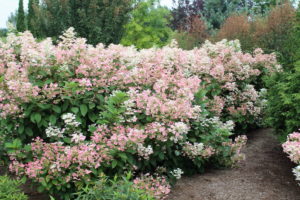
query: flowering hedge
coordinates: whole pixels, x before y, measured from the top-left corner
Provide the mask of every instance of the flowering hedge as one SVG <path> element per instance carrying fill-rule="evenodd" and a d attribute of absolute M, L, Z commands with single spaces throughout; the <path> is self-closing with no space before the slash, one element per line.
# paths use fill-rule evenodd
<path fill-rule="evenodd" d="M 101 173 L 111 176 L 133 170 L 138 178 L 134 181 L 144 190 L 162 184 L 155 193 L 156 198 L 165 198 L 169 191 L 163 175 L 175 180 L 179 178 L 183 172 L 187 174 L 203 171 L 208 163 L 215 166 L 231 166 L 245 157 L 240 152 L 246 141 L 246 136 L 240 136 L 233 140 L 229 138 L 234 132 L 235 122 L 239 127 L 247 123 L 252 123 L 260 117 L 264 103 L 263 92 L 258 92 L 262 76 L 280 70 L 274 55 L 263 54 L 261 50 L 256 50 L 253 55 L 241 53 L 238 41 L 224 41 L 214 44 L 207 42 L 201 48 L 187 51 L 177 48 L 175 43 L 163 48 L 137 51 L 134 47 L 125 47 L 118 45 L 112 45 L 106 48 L 101 43 L 95 47 L 86 44 L 85 38 L 76 38 L 72 28 L 66 31 L 57 45 L 53 45 L 50 38 L 38 43 L 28 31 L 17 36 L 10 33 L 6 42 L 0 42 L 0 136 L 5 141 L 3 154 L 9 153 L 11 162 L 10 169 L 18 175 L 28 177 L 52 194 L 59 194 L 61 198 L 68 199 L 75 190 L 96 180 Z M 152 176 L 146 173 L 157 174 Z"/>
<path fill-rule="evenodd" d="M 285 153 L 287 153 L 289 157 L 291 160 L 292 161 L 298 165 L 298 166 L 293 169 L 293 172 L 295 176 L 297 181 L 300 181 L 300 134 L 299 132 L 295 132 L 288 135 L 287 140 L 282 146 Z"/>

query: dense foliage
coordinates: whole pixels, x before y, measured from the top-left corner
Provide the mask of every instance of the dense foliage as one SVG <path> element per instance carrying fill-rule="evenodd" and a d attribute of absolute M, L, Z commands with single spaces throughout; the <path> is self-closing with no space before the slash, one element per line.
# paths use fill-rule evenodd
<path fill-rule="evenodd" d="M 168 8 L 159 6 L 159 1 L 155 0 L 145 0 L 147 1 L 142 1 L 137 4 L 136 8 L 132 11 L 131 15 L 132 15 L 131 19 L 129 23 L 125 25 L 125 32 L 123 38 L 122 36 L 121 44 L 128 46 L 133 45 L 140 49 L 143 48 L 150 48 L 154 46 L 161 47 L 167 45 L 170 41 L 172 30 L 168 27 L 169 19 L 170 14 Z"/>
<path fill-rule="evenodd" d="M 299 115 L 300 109 L 298 101 L 300 93 L 299 90 L 300 83 L 299 79 L 300 75 L 300 65 L 299 48 L 300 42 L 299 38 L 300 34 L 299 25 L 300 19 L 298 16 L 293 24 L 294 26 L 289 33 L 291 41 L 287 44 L 293 43 L 293 45 L 286 45 L 286 50 L 290 49 L 291 52 L 289 53 L 290 57 L 284 62 L 284 73 L 278 73 L 271 77 L 267 79 L 267 84 L 269 88 L 268 97 L 268 121 L 270 125 L 276 129 L 276 131 L 279 135 L 281 140 L 284 141 L 287 135 L 288 134 L 294 131 L 297 131 L 299 127 Z"/>
<path fill-rule="evenodd" d="M 17 180 L 13 180 L 11 179 L 7 176 L 0 176 L 0 199 L 3 200 L 28 200 L 28 197 L 20 190 L 21 182 Z"/>
<path fill-rule="evenodd" d="M 196 17 L 200 18 L 200 14 L 203 10 L 203 4 L 204 4 L 203 0 L 192 0 L 194 1 L 186 0 L 173 0 L 174 6 L 174 7 L 171 12 L 172 12 L 172 15 L 171 26 L 174 30 L 178 30 L 185 31 L 189 29 L 190 19 L 194 17 Z"/>
<path fill-rule="evenodd" d="M 269 126 L 274 127 L 283 143 L 283 148 L 294 163 L 299 164 L 300 133 L 296 132 L 299 128 L 300 70 L 300 18 L 291 1 L 261 0 L 173 0 L 175 6 L 171 11 L 159 5 L 159 0 L 91 0 L 87 1 L 69 0 L 29 0 L 28 15 L 24 13 L 23 0 L 19 0 L 18 13 L 11 15 L 9 20 L 20 32 L 28 28 L 31 32 L 14 34 L 12 29 L 5 39 L 0 38 L 0 157 L 10 164 L 10 171 L 21 177 L 26 177 L 39 186 L 39 190 L 62 199 L 165 199 L 170 191 L 170 185 L 183 175 L 202 172 L 208 167 L 230 167 L 245 158 L 241 151 L 247 140 L 245 136 L 235 136 L 261 125 L 265 113 Z M 28 199 L 18 188 L 20 182 L 0 176 L 0 199 Z M 293 170 L 297 180 L 300 180 L 300 165 Z M 205 40 L 209 38 L 221 42 L 212 43 Z M 1 31 L 0 37 L 6 36 L 7 31 Z M 172 35 L 177 41 L 169 42 Z M 283 67 L 277 63 L 275 53 Z M 130 170 L 134 175 L 125 176 Z M 123 43 L 126 47 L 112 44 Z M 80 38 L 75 36 L 74 29 Z"/>
<path fill-rule="evenodd" d="M 300 95 L 299 89 L 300 85 L 300 63 L 297 62 L 293 71 L 291 72 L 285 72 L 277 75 L 268 80 L 268 84 L 270 85 L 270 88 L 268 96 L 269 101 L 268 106 L 268 120 L 272 127 L 274 127 L 282 140 L 285 140 L 286 136 L 290 133 L 297 130 L 299 127 L 299 122 L 300 118 L 299 116 L 300 108 L 298 103 Z"/>
<path fill-rule="evenodd" d="M 40 185 L 40 189 L 67 199 L 77 190 L 94 181 L 103 173 L 109 176 L 121 175 L 128 171 L 134 171 L 136 179 L 134 183 L 142 189 L 151 189 L 153 184 L 163 184 L 157 192 L 158 198 L 164 198 L 169 192 L 165 176 L 170 180 L 180 179 L 182 173 L 202 172 L 208 166 L 231 166 L 244 158 L 241 149 L 245 144 L 246 136 L 240 136 L 232 140 L 234 126 L 236 122 L 236 131 L 240 132 L 247 129 L 247 124 L 256 123 L 262 113 L 264 105 L 264 90 L 258 91 L 262 76 L 271 74 L 280 68 L 273 54 L 264 54 L 259 48 L 252 54 L 245 54 L 241 51 L 238 41 L 222 41 L 215 44 L 207 42 L 200 48 L 188 51 L 177 48 L 175 43 L 160 49 L 154 48 L 138 51 L 133 47 L 127 47 L 112 45 L 106 48 L 101 44 L 94 47 L 85 43 L 86 39 L 76 38 L 72 28 L 66 31 L 57 45 L 52 45 L 50 38 L 38 43 L 28 31 L 19 35 L 9 34 L 7 41 L 0 43 L 0 70 L 1 74 L 0 83 L 0 127 L 0 136 L 2 137 L 1 152 L 5 155 L 9 154 L 11 161 L 10 170 L 20 176 L 24 175 Z"/>
<path fill-rule="evenodd" d="M 39 29 L 40 28 L 42 27 L 39 27 L 38 12 L 39 0 L 29 0 L 28 3 L 28 7 L 27 24 L 28 30 L 31 31 L 31 32 L 33 35 L 41 37 L 42 36 Z M 18 13 L 17 14 L 18 16 Z"/>
<path fill-rule="evenodd" d="M 28 28 L 36 37 L 41 38 L 52 37 L 56 39 L 61 35 L 63 31 L 72 26 L 75 28 L 79 36 L 85 37 L 90 44 L 94 44 L 102 43 L 106 44 L 115 43 L 119 43 L 124 33 L 124 25 L 129 21 L 129 13 L 133 8 L 135 1 L 129 0 L 113 0 L 111 1 L 99 0 L 81 1 L 75 0 L 30 0 L 28 7 Z"/>
<path fill-rule="evenodd" d="M 115 177 L 111 180 L 106 177 L 100 177 L 100 180 L 82 189 L 82 191 L 75 194 L 76 197 L 75 200 L 155 200 L 155 195 L 157 186 L 151 190 L 147 188 L 140 189 L 136 183 L 129 181 L 131 177 L 129 173 L 129 176 L 121 178 Z M 169 187 L 166 188 L 169 190 Z"/>
<path fill-rule="evenodd" d="M 19 32 L 22 32 L 26 30 L 25 15 L 23 3 L 23 0 L 19 0 L 18 14 L 17 18 L 17 22 L 16 27 Z"/>
<path fill-rule="evenodd" d="M 0 29 L 0 37 L 6 37 L 7 33 L 7 29 Z"/>

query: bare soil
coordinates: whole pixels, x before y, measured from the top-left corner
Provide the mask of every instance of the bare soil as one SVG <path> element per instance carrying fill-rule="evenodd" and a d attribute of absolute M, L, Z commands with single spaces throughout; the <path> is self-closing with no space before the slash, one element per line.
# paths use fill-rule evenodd
<path fill-rule="evenodd" d="M 294 177 L 291 171 L 295 166 L 282 151 L 281 146 L 273 134 L 271 129 L 262 129 L 248 133 L 248 144 L 244 151 L 246 155 L 246 161 L 242 162 L 237 168 L 222 170 L 211 170 L 202 175 L 197 175 L 190 177 L 185 177 L 177 183 L 170 196 L 169 200 L 300 200 L 300 187 L 294 179 Z"/>

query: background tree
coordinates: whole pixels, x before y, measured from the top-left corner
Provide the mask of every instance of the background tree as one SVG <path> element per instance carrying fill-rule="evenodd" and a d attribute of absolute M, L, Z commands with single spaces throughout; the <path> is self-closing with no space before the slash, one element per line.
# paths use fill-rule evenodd
<path fill-rule="evenodd" d="M 0 31 L 0 40 L 1 38 L 2 37 L 6 37 L 7 33 L 7 29 L 5 29 L 1 28 Z"/>
<path fill-rule="evenodd" d="M 17 9 L 14 13 L 13 11 L 8 18 L 7 22 L 11 24 L 16 27 L 17 25 L 17 19 L 18 13 Z"/>
<path fill-rule="evenodd" d="M 37 37 L 50 37 L 57 38 L 65 30 L 70 27 L 74 27 L 79 36 L 87 39 L 88 43 L 93 44 L 103 43 L 107 45 L 113 43 L 119 43 L 124 33 L 124 25 L 129 21 L 129 14 L 133 7 L 135 0 L 84 0 L 86 1 L 78 0 L 41 0 L 40 2 L 36 0 L 30 0 L 29 3 L 28 26 L 30 31 Z"/>
<path fill-rule="evenodd" d="M 72 25 L 81 37 L 87 38 L 88 42 L 92 44 L 96 44 L 100 42 L 107 45 L 113 43 L 118 44 L 123 36 L 124 30 L 124 25 L 128 22 L 129 18 L 129 12 L 133 9 L 134 1 L 132 0 L 89 0 L 85 1 L 75 0 L 70 0 Z"/>
<path fill-rule="evenodd" d="M 201 16 L 201 14 L 203 11 L 204 5 L 204 1 L 202 0 L 173 0 L 174 8 L 171 13 L 172 13 L 172 17 L 171 26 L 173 29 L 174 30 L 181 30 L 185 31 L 190 27 L 187 27 L 191 20 L 191 18 L 193 18 L 196 16 Z"/>
<path fill-rule="evenodd" d="M 24 9 L 23 0 L 19 0 L 19 4 L 17 16 L 17 22 L 16 27 L 19 32 L 24 32 L 26 29 L 25 18 L 25 14 Z"/>
<path fill-rule="evenodd" d="M 124 45 L 134 45 L 138 48 L 149 48 L 153 46 L 158 46 L 160 47 L 166 45 L 169 41 L 172 32 L 171 28 L 168 27 L 170 15 L 170 11 L 165 7 L 160 6 L 159 1 L 155 0 L 147 0 L 139 3 L 132 13 L 132 18 L 130 22 L 125 26 L 125 33 L 122 39 L 121 43 Z"/>
<path fill-rule="evenodd" d="M 37 36 L 41 35 L 38 33 L 40 32 L 39 27 L 38 25 L 37 27 L 37 20 L 36 11 L 38 8 L 39 4 L 39 0 L 29 0 L 28 5 L 28 10 L 27 23 L 28 29 L 33 35 Z"/>
<path fill-rule="evenodd" d="M 202 15 L 210 29 L 219 29 L 224 21 L 233 13 L 249 13 L 249 9 L 250 11 L 254 5 L 254 2 L 251 0 L 208 0 L 204 2 L 204 8 L 202 14 Z"/>
<path fill-rule="evenodd" d="M 70 0 L 42 0 L 39 6 L 38 7 L 34 7 L 34 13 L 36 18 L 35 22 L 37 27 L 39 27 L 39 34 L 40 36 L 44 36 L 56 38 L 65 30 L 72 26 L 71 21 Z"/>

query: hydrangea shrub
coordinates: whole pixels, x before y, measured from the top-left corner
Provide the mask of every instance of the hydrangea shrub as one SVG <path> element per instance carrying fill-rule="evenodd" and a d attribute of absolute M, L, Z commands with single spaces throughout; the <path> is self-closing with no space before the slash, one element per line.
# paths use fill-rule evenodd
<path fill-rule="evenodd" d="M 287 138 L 287 140 L 282 146 L 285 153 L 287 153 L 292 162 L 297 163 L 295 164 L 299 165 L 292 170 L 294 175 L 295 175 L 297 181 L 300 181 L 300 133 L 298 132 L 294 132 L 290 134 L 289 134 Z"/>
<path fill-rule="evenodd" d="M 104 173 L 109 176 L 121 175 L 128 171 L 134 172 L 136 177 L 135 182 L 144 189 L 152 188 L 158 182 L 164 182 L 166 176 L 175 180 L 181 177 L 182 173 L 189 174 L 203 171 L 208 164 L 216 166 L 230 166 L 244 158 L 241 150 L 247 139 L 244 135 L 230 140 L 235 131 L 233 127 L 248 123 L 252 123 L 260 117 L 264 104 L 263 91 L 258 91 L 262 76 L 280 70 L 274 55 L 264 54 L 259 48 L 252 55 L 241 52 L 238 41 L 222 41 L 215 44 L 207 42 L 200 48 L 188 51 L 177 48 L 175 43 L 159 49 L 137 50 L 133 47 L 125 47 L 118 45 L 111 45 L 107 48 L 102 45 L 92 46 L 87 44 L 85 39 L 75 37 L 72 27 L 61 36 L 61 40 L 57 45 L 53 45 L 50 38 L 38 43 L 28 31 L 18 35 L 10 34 L 5 42 L 0 42 L 0 135 L 6 141 L 4 154 L 9 153 L 11 162 L 10 169 L 18 175 L 28 177 L 52 194 L 58 194 L 65 199 L 69 199 L 76 189 L 96 180 L 100 173 Z M 169 191 L 166 185 L 162 184 L 161 190 L 153 191 L 155 197 L 164 198 Z M 160 175 L 153 176 L 148 173 Z"/>

